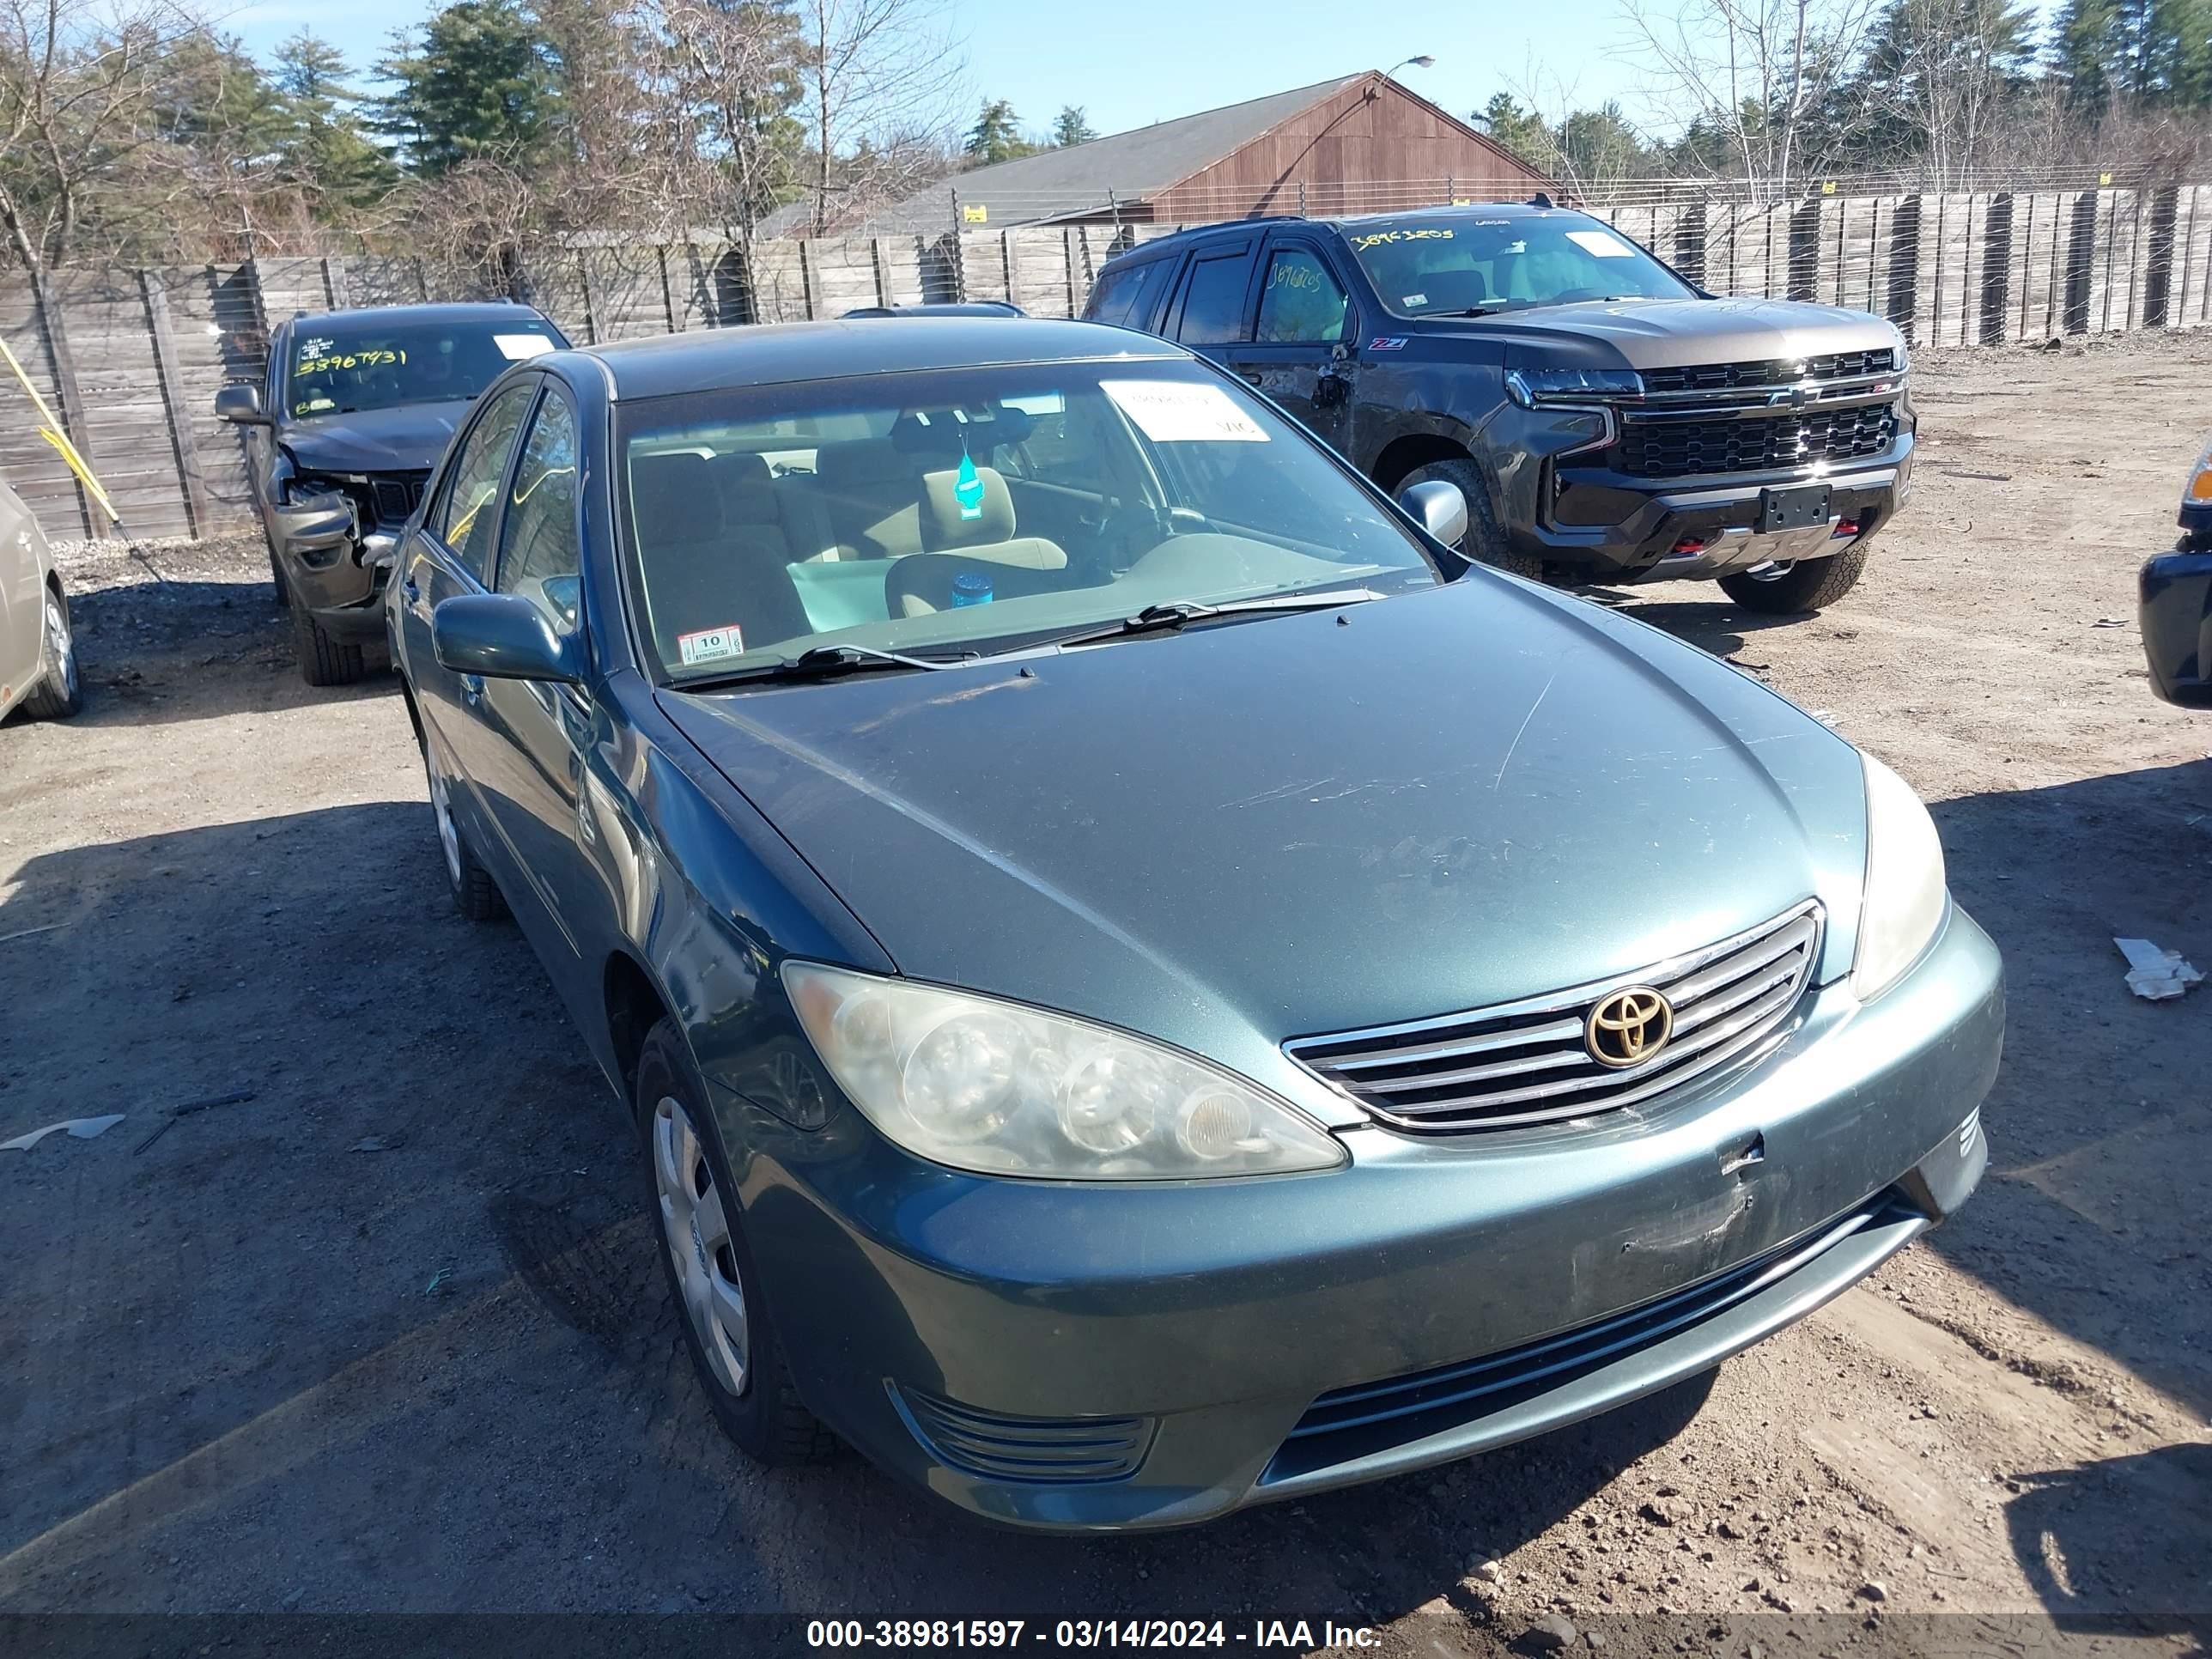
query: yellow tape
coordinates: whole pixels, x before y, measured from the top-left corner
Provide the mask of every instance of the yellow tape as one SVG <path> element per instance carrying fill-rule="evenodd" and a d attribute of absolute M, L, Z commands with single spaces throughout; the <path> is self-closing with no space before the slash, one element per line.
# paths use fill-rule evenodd
<path fill-rule="evenodd" d="M 0 358 L 3 358 L 46 422 L 39 434 L 54 447 L 89 494 L 112 521 L 119 526 L 122 520 L 108 496 L 4 340 L 0 340 Z"/>

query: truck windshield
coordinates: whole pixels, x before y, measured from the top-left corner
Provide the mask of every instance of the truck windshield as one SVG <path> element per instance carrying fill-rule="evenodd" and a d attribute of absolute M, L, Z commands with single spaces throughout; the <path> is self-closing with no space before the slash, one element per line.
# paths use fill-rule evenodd
<path fill-rule="evenodd" d="M 1301 429 L 1224 378 L 1188 362 L 1164 358 L 945 369 L 720 391 L 623 404 L 619 417 L 623 552 L 648 639 L 678 684 L 744 672 L 821 647 L 949 659 L 1006 649 L 1169 606 L 1224 605 L 1353 589 L 1372 598 L 1437 586 L 1442 574 L 1415 535 Z"/>
<path fill-rule="evenodd" d="M 412 404 L 473 398 L 513 362 L 556 349 L 561 343 L 542 319 L 520 311 L 515 319 L 435 325 L 416 323 L 373 327 L 350 324 L 319 325 L 312 319 L 295 325 L 288 361 L 284 408 L 294 419 Z"/>
<path fill-rule="evenodd" d="M 1687 299 L 1695 292 L 1642 250 L 1596 219 L 1565 210 L 1503 216 L 1475 210 L 1455 216 L 1427 216 L 1395 223 L 1370 221 L 1344 227 L 1346 239 L 1384 304 L 1404 316 L 1496 311 L 1620 298 Z"/>

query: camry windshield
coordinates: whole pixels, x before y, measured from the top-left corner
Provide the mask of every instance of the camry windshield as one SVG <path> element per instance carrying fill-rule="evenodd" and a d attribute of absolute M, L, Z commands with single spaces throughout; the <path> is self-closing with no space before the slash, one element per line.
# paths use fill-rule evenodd
<path fill-rule="evenodd" d="M 555 349 L 560 343 L 542 321 L 524 313 L 509 321 L 363 327 L 353 325 L 297 325 L 289 355 L 284 406 L 295 419 L 377 410 L 407 404 L 473 398 L 513 362 Z"/>
<path fill-rule="evenodd" d="M 625 548 L 651 647 L 677 683 L 721 678 L 830 646 L 945 662 L 1071 635 L 1165 608 L 1228 605 L 1308 594 L 1385 595 L 1441 580 L 1421 543 L 1302 431 L 1202 365 L 1144 361 L 947 370 L 718 392 L 622 406 Z"/>
<path fill-rule="evenodd" d="M 1463 215 L 1393 222 L 1370 220 L 1346 227 L 1346 238 L 1384 304 L 1404 315 L 1469 314 L 1591 301 L 1695 298 L 1694 291 L 1641 249 L 1595 219 L 1568 211 L 1486 216 L 1478 210 Z"/>

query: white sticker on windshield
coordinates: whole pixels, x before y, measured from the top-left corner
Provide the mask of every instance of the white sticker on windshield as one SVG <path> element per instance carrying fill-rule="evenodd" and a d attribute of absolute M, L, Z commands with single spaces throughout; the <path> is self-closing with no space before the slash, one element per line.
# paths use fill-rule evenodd
<path fill-rule="evenodd" d="M 1569 240 L 1595 257 L 1603 258 L 1633 258 L 1635 249 L 1607 230 L 1569 230 L 1566 234 Z"/>
<path fill-rule="evenodd" d="M 1428 301 L 1428 297 L 1424 292 L 1403 295 L 1401 299 L 1401 304 L 1406 307 L 1418 307 L 1425 305 Z"/>
<path fill-rule="evenodd" d="M 1223 388 L 1208 384 L 1171 381 L 1109 380 L 1101 382 L 1102 389 L 1147 438 L 1155 442 L 1267 442 L 1267 434 L 1237 407 Z"/>
<path fill-rule="evenodd" d="M 554 343 L 544 336 L 535 334 L 513 334 L 494 333 L 494 343 L 503 356 L 512 361 L 522 360 L 552 350 Z"/>
<path fill-rule="evenodd" d="M 714 629 L 678 635 L 678 639 L 681 663 L 686 666 L 736 657 L 743 653 L 744 648 L 739 625 L 732 623 Z"/>

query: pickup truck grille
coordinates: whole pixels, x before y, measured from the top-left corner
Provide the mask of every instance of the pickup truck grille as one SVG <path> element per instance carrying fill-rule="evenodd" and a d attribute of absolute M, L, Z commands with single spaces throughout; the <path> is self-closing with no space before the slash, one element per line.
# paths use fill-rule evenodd
<path fill-rule="evenodd" d="M 1799 384 L 1805 380 L 1822 380 L 1894 371 L 1896 365 L 1895 351 L 1889 347 L 1854 352 L 1826 354 L 1800 361 L 1774 360 L 1644 369 L 1639 372 L 1646 394 L 1724 391 Z"/>
<path fill-rule="evenodd" d="M 1899 428 L 1893 403 L 1833 409 L 1811 409 L 1770 416 L 1655 419 L 1631 415 L 1623 423 L 1616 463 L 1620 471 L 1636 477 L 1669 478 L 1743 472 L 1784 471 L 1862 459 L 1882 453 L 1894 442 Z"/>
<path fill-rule="evenodd" d="M 1634 974 L 1532 1000 L 1382 1029 L 1292 1041 L 1283 1047 L 1292 1060 L 1353 1097 L 1378 1120 L 1395 1127 L 1428 1131 L 1486 1130 L 1589 1116 L 1675 1089 L 1756 1049 L 1779 1033 L 1798 1004 L 1818 957 L 1823 915 L 1808 902 L 1758 927 Z M 1662 992 L 1674 1009 L 1671 1035 L 1653 1058 L 1617 1070 L 1598 1063 L 1584 1043 L 1591 1011 L 1614 989 L 1644 986 Z"/>

